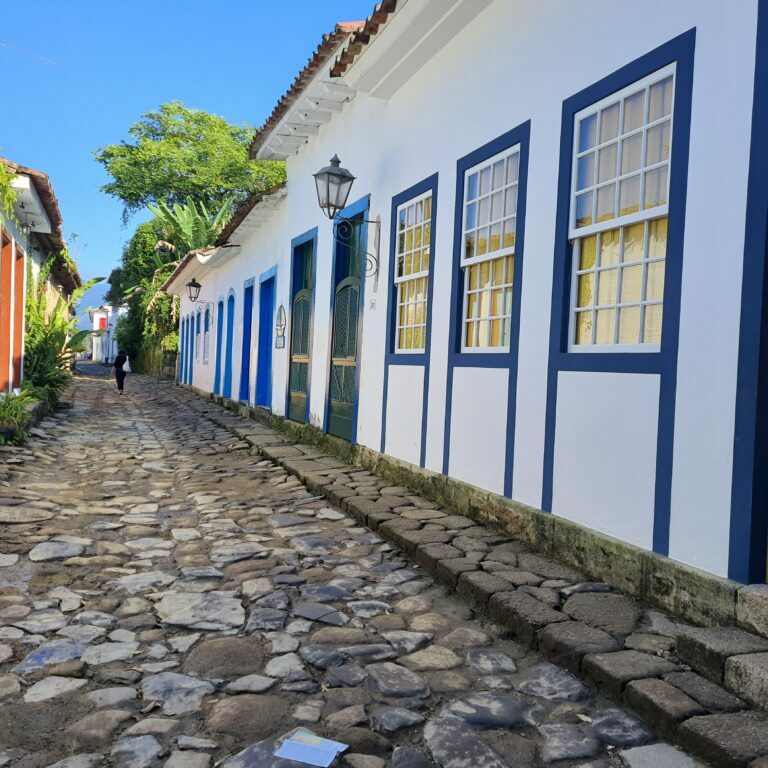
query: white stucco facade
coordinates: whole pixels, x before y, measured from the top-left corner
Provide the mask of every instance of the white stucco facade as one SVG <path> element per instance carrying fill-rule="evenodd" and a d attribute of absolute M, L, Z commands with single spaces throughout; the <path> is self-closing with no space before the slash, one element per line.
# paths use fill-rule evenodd
<path fill-rule="evenodd" d="M 274 311 L 283 306 L 288 319 L 285 347 L 276 349 L 272 332 L 270 410 L 286 416 L 293 290 L 292 240 L 316 228 L 308 422 L 327 429 L 334 249 L 333 228 L 318 206 L 312 175 L 336 153 L 356 177 L 349 204 L 368 197 L 366 220 L 380 219 L 379 274 L 363 279 L 354 442 L 453 477 L 719 575 L 729 574 L 734 429 L 758 11 L 756 0 L 724 5 L 716 0 L 650 1 L 640 5 L 591 0 L 586 5 L 557 0 L 542 5 L 517 1 L 407 0 L 338 81 L 348 89 L 349 100 L 303 142 L 286 152 L 288 186 L 258 203 L 230 238 L 231 252 L 189 262 L 170 288 L 182 296 L 182 347 L 188 317 L 209 311 L 209 352 L 204 360 L 204 313 L 198 351 L 181 377 L 202 391 L 224 393 L 226 327 L 217 346 L 220 302 L 226 321 L 228 296 L 234 295 L 230 397 L 241 400 L 244 289 L 250 279 L 254 285 L 247 401 L 257 404 L 261 278 L 274 270 Z M 683 233 L 676 259 L 682 273 L 674 302 L 666 294 L 660 370 L 649 355 L 647 369 L 626 360 L 634 353 L 611 349 L 623 362 L 585 360 L 553 362 L 553 299 L 568 308 L 569 296 L 553 293 L 559 249 L 565 248 L 559 187 L 563 153 L 572 152 L 563 142 L 564 103 L 607 78 L 621 79 L 622 69 L 686 34 L 693 48 L 689 124 L 674 126 L 675 136 L 689 139 L 686 178 L 672 180 L 683 189 L 682 203 L 669 211 Z M 527 125 L 524 243 L 516 257 L 522 264 L 514 366 L 459 352 L 450 330 L 462 308 L 456 305 L 457 162 L 517 127 Z M 409 364 L 393 361 L 388 342 L 392 203 L 398 194 L 437 174 L 431 266 L 431 323 L 427 351 Z M 193 276 L 203 285 L 196 305 L 187 300 L 183 284 Z M 268 137 L 259 150 L 262 158 L 278 157 L 278 142 Z M 678 324 L 676 348 L 668 347 L 668 324 Z M 329 61 L 314 79 L 330 83 Z M 368 225 L 367 249 L 375 250 L 374 225 Z"/>

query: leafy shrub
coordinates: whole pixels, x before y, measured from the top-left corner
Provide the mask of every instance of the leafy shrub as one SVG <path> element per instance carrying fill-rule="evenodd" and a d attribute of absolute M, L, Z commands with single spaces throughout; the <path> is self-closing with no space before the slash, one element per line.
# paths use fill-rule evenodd
<path fill-rule="evenodd" d="M 0 394 L 0 445 L 20 443 L 27 434 L 27 430 L 32 418 L 28 408 L 32 401 L 31 397 L 25 393 L 13 394 Z"/>
<path fill-rule="evenodd" d="M 26 311 L 25 359 L 24 368 L 24 388 L 44 393 L 44 398 L 51 406 L 55 406 L 58 396 L 68 385 L 72 375 L 72 369 L 76 353 L 85 351 L 85 340 L 94 332 L 87 330 L 76 330 L 80 317 L 74 315 L 74 311 L 83 294 L 103 278 L 89 280 L 74 292 L 68 301 L 60 297 L 53 308 L 49 311 L 45 287 L 53 262 L 52 258 L 41 269 L 36 282 L 31 281 Z"/>

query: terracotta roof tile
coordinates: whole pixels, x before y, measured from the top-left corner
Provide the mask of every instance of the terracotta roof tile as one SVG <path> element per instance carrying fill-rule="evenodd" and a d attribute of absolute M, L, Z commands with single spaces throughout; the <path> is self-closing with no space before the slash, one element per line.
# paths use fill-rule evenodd
<path fill-rule="evenodd" d="M 338 56 L 331 70 L 331 77 L 341 77 L 354 62 L 364 48 L 386 23 L 397 8 L 398 0 L 383 0 L 377 3 L 372 14 L 351 36 L 343 50 Z"/>
<path fill-rule="evenodd" d="M 0 161 L 5 167 L 8 172 L 14 175 L 25 175 L 30 178 L 45 210 L 47 216 L 51 224 L 52 233 L 40 236 L 47 241 L 48 248 L 52 251 L 61 251 L 67 246 L 62 231 L 62 218 L 58 202 L 52 184 L 48 175 L 40 171 L 26 167 L 5 158 L 0 157 Z M 71 268 L 62 258 L 58 257 L 52 269 L 53 275 L 66 290 L 70 292 L 81 285 L 81 279 L 79 273 Z"/>
<path fill-rule="evenodd" d="M 301 95 L 304 89 L 318 71 L 335 53 L 342 42 L 350 35 L 355 33 L 364 26 L 364 22 L 342 22 L 337 24 L 332 32 L 324 35 L 320 44 L 285 94 L 281 97 L 271 114 L 256 134 L 250 146 L 250 156 L 254 157 L 271 132 Z"/>

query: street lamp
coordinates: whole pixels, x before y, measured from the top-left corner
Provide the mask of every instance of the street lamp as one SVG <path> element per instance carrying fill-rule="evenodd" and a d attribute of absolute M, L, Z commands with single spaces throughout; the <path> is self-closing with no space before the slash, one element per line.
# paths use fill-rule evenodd
<path fill-rule="evenodd" d="M 341 167 L 340 160 L 336 154 L 330 159 L 330 164 L 314 174 L 319 205 L 327 217 L 332 221 L 345 206 L 355 177 L 350 171 L 345 168 Z"/>
<path fill-rule="evenodd" d="M 365 257 L 365 275 L 377 278 L 379 269 L 378 247 L 380 231 L 380 218 L 369 220 L 356 217 L 350 219 L 338 215 L 345 208 L 355 177 L 349 170 L 341 166 L 340 158 L 336 154 L 330 159 L 330 164 L 314 174 L 318 203 L 325 216 L 334 223 L 333 238 L 339 244 L 349 248 L 355 241 L 355 224 L 373 224 L 376 230 L 375 237 L 376 254 L 360 249 L 360 253 Z"/>
<path fill-rule="evenodd" d="M 199 296 L 202 285 L 195 280 L 194 276 L 191 281 L 186 284 L 187 291 L 189 299 L 194 303 L 196 302 Z"/>

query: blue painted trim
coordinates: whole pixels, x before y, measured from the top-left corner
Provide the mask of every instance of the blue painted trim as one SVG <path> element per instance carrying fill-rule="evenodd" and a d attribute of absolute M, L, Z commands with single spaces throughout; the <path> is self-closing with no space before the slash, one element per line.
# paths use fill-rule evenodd
<path fill-rule="evenodd" d="M 271 278 L 276 277 L 277 273 L 277 265 L 274 265 L 259 275 L 259 284 L 260 284 Z"/>
<path fill-rule="evenodd" d="M 656 373 L 660 375 L 653 541 L 654 552 L 668 555 L 671 500 L 672 468 L 681 287 L 695 39 L 695 29 L 691 29 L 620 69 L 563 102 L 555 243 L 548 373 L 542 499 L 542 510 L 552 511 L 558 375 L 560 371 L 592 371 L 626 373 Z M 572 248 L 568 236 L 574 116 L 577 112 L 673 62 L 677 63 L 674 108 L 674 145 L 670 174 L 669 213 L 662 341 L 659 353 L 640 353 L 622 352 L 599 354 L 568 352 L 568 337 Z"/>
<path fill-rule="evenodd" d="M 186 334 L 186 325 L 185 318 L 180 318 L 179 335 L 179 351 L 177 373 L 177 381 L 184 383 L 185 350 Z"/>
<path fill-rule="evenodd" d="M 524 250 L 529 148 L 531 124 L 529 120 L 496 138 L 457 161 L 454 226 L 453 263 L 451 293 L 448 361 L 443 451 L 443 473 L 447 475 L 449 470 L 454 372 L 456 368 L 504 368 L 508 370 L 507 410 L 503 491 L 505 496 L 511 497 L 514 460 L 514 445 L 516 414 L 516 399 Z M 481 353 L 461 352 L 461 344 L 463 301 L 463 271 L 460 266 L 463 240 L 464 173 L 470 168 L 518 144 L 520 144 L 517 218 L 510 346 L 508 351 Z"/>
<path fill-rule="evenodd" d="M 334 237 L 332 253 L 331 287 L 329 327 L 324 415 L 323 420 L 323 431 L 327 433 L 329 415 L 333 333 L 333 316 L 335 300 L 336 282 L 336 268 L 337 248 L 338 244 Z M 358 309 L 357 358 L 355 381 L 355 395 L 353 409 L 352 444 L 356 444 L 360 378 L 360 367 L 363 324 L 365 285 L 365 261 L 362 254 L 360 293 Z M 339 218 L 351 218 L 361 214 L 367 219 L 370 203 L 370 194 L 368 194 L 348 206 L 337 214 Z M 368 225 L 364 224 L 361 231 L 361 239 L 368 245 Z M 333 223 L 334 231 L 337 224 Z"/>
<path fill-rule="evenodd" d="M 190 330 L 189 337 L 189 355 L 188 378 L 188 385 L 194 385 L 194 367 L 195 359 L 194 361 L 195 343 L 195 325 L 194 312 L 191 312 L 189 316 L 189 326 Z"/>
<path fill-rule="evenodd" d="M 766 548 L 768 541 L 768 271 L 765 266 L 768 259 L 768 123 L 768 3 L 759 2 L 758 9 L 755 74 L 746 218 L 735 422 L 728 574 L 730 578 L 743 583 L 766 582 Z"/>
<path fill-rule="evenodd" d="M 393 197 L 391 205 L 390 238 L 387 301 L 387 319 L 381 429 L 381 441 L 380 450 L 384 454 L 386 441 L 389 370 L 391 365 L 424 366 L 422 400 L 422 412 L 420 458 L 420 466 L 424 468 L 426 460 L 427 432 L 431 347 L 432 309 L 434 301 L 433 287 L 435 268 L 436 216 L 438 200 L 438 185 L 439 175 L 435 173 Z M 425 349 L 424 353 L 396 353 L 395 348 L 396 318 L 397 310 L 395 282 L 395 272 L 397 233 L 397 207 L 431 191 L 431 212 L 430 265 L 428 279 L 428 293 Z"/>
<path fill-rule="evenodd" d="M 214 384 L 214 394 L 219 395 L 221 391 L 221 370 L 224 321 L 224 299 L 220 297 L 217 303 L 216 312 L 216 340 Z"/>
<path fill-rule="evenodd" d="M 290 373 L 292 312 L 295 293 L 295 258 L 297 249 L 308 242 L 312 241 L 312 260 L 311 264 L 312 276 L 312 291 L 310 309 L 308 352 L 308 364 L 305 423 L 310 424 L 310 403 L 314 322 L 315 301 L 317 284 L 317 268 L 318 228 L 314 227 L 291 240 L 290 293 L 290 304 L 286 312 L 287 317 L 286 328 L 286 346 L 288 350 L 287 362 L 285 414 L 288 418 L 290 398 Z"/>
<path fill-rule="evenodd" d="M 243 329 L 241 341 L 241 358 L 239 388 L 239 402 L 250 403 L 250 376 L 253 323 L 255 300 L 255 278 L 251 277 L 243 282 Z"/>
<path fill-rule="evenodd" d="M 222 394 L 224 398 L 231 398 L 232 387 L 234 328 L 234 320 L 236 308 L 236 298 L 234 290 L 230 289 L 227 296 L 226 307 L 226 323 L 225 344 L 224 367 L 224 376 L 222 388 Z"/>

